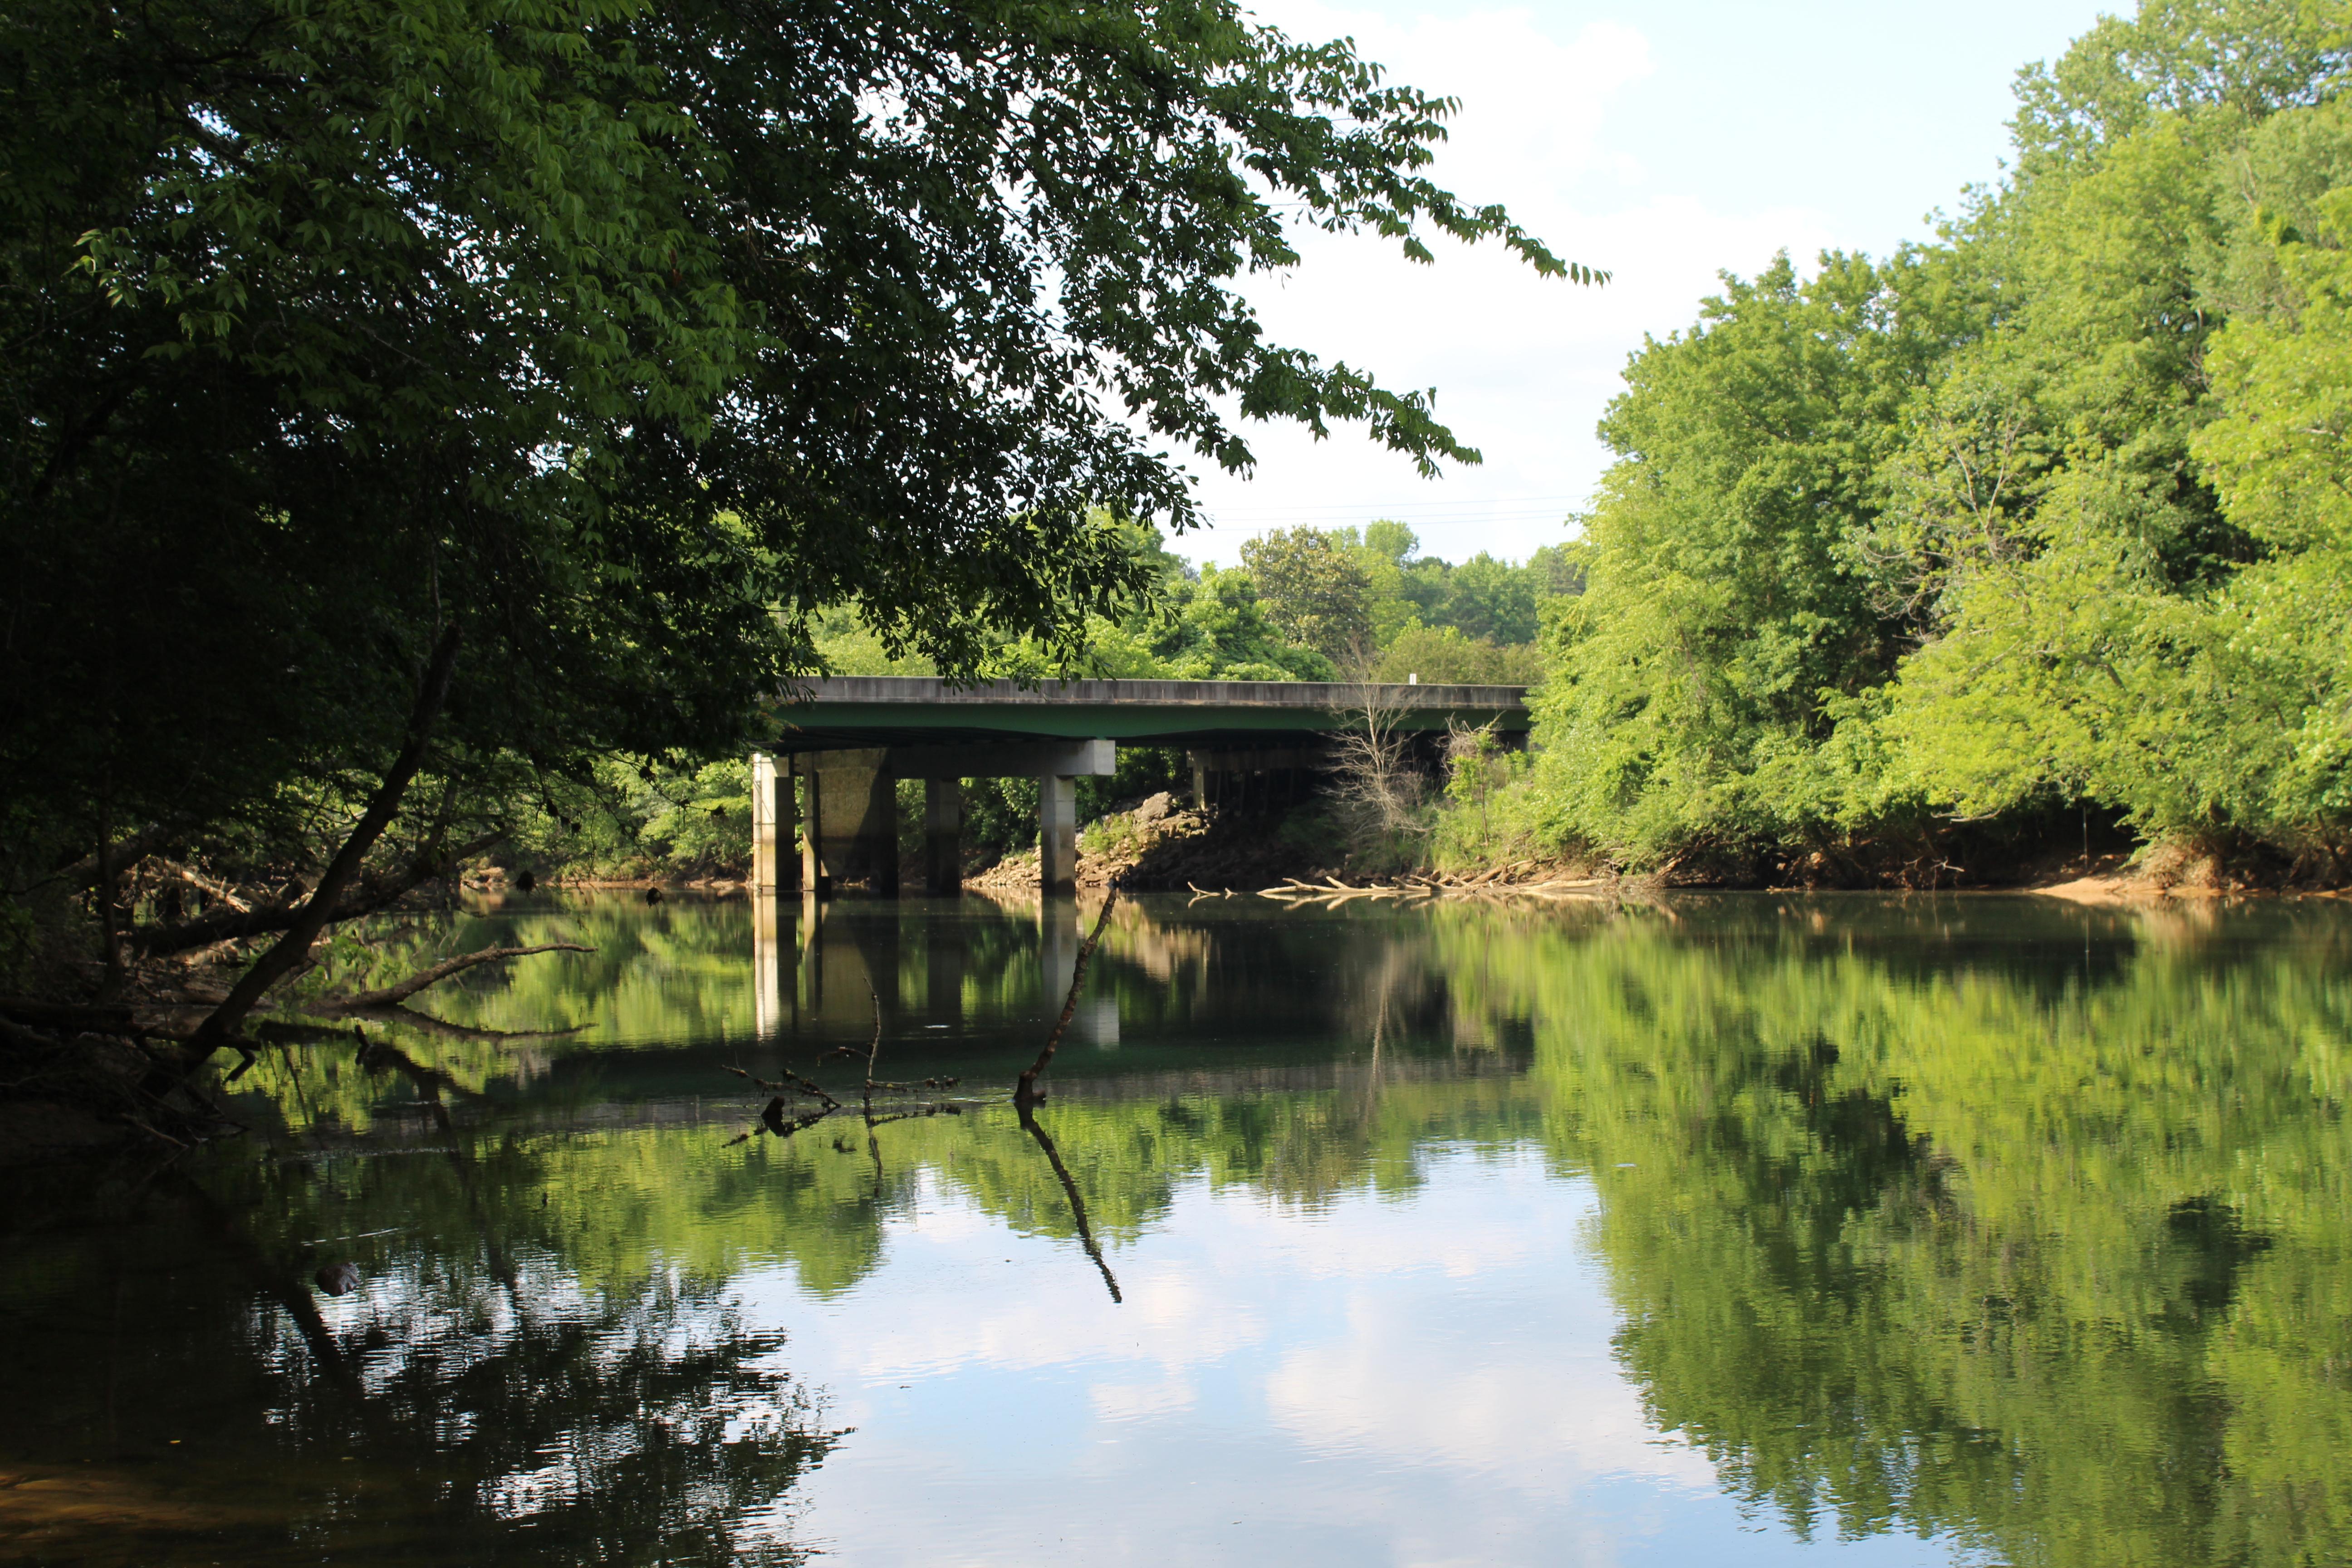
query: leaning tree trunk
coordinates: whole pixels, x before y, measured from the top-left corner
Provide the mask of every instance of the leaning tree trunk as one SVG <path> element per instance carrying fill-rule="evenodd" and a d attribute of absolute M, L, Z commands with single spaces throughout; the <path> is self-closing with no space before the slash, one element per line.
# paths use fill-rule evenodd
<path fill-rule="evenodd" d="M 226 1000 L 200 1025 L 190 1042 L 189 1065 L 203 1060 L 235 1034 L 268 989 L 299 965 L 335 911 L 340 897 L 395 815 L 406 789 L 421 767 L 432 731 L 446 698 L 460 638 L 459 628 L 452 623 L 436 644 L 412 710 L 404 745 L 357 823 L 286 931 L 237 982 Z"/>

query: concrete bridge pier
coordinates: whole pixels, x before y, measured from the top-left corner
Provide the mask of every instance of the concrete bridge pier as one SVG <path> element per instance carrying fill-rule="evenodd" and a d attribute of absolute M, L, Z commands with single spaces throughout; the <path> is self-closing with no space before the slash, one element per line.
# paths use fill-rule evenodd
<path fill-rule="evenodd" d="M 766 893 L 795 886 L 797 879 L 791 860 L 799 838 L 797 785 L 789 759 L 780 766 L 777 758 L 755 752 L 751 759 L 752 892 Z"/>
<path fill-rule="evenodd" d="M 1047 774 L 1039 777 L 1039 868 L 1042 892 L 1047 896 L 1076 894 L 1077 861 L 1075 778 L 1069 775 Z"/>
<path fill-rule="evenodd" d="M 863 879 L 879 894 L 895 897 L 899 889 L 895 778 L 886 766 L 886 751 L 877 749 L 818 752 L 803 759 L 807 779 L 807 820 L 803 842 L 803 886 L 823 893 L 838 883 Z"/>
<path fill-rule="evenodd" d="M 800 886 L 805 894 L 830 893 L 837 884 L 861 881 L 884 897 L 898 894 L 898 779 L 926 780 L 923 876 L 928 891 L 949 896 L 961 891 L 962 781 L 968 778 L 1033 777 L 1040 782 L 1041 875 L 1046 893 L 1069 894 L 1076 884 L 1076 777 L 1110 775 L 1116 769 L 1116 744 L 1100 737 L 877 747 L 803 752 L 783 767 L 763 753 L 753 755 L 754 887 L 764 889 L 782 882 L 795 821 L 802 827 Z M 803 782 L 795 811 L 794 777 Z"/>

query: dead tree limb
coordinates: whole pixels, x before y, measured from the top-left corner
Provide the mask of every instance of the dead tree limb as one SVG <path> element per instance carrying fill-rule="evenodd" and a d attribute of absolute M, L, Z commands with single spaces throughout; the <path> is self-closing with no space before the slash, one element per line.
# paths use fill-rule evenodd
<path fill-rule="evenodd" d="M 221 909 L 182 921 L 134 928 L 125 935 L 129 950 L 141 956 L 158 957 L 183 954 L 249 938 L 289 931 L 309 906 L 290 900 L 242 910 Z M 450 866 L 491 847 L 506 836 L 500 831 L 486 834 L 445 853 L 431 846 L 397 870 L 365 875 L 340 900 L 324 923 L 338 923 L 364 917 L 388 908 L 419 886 L 446 875 Z"/>
<path fill-rule="evenodd" d="M 319 1010 L 340 1013 L 392 1008 L 428 987 L 466 970 L 486 963 L 553 952 L 593 952 L 593 948 L 566 942 L 527 946 L 505 947 L 494 946 L 450 958 L 386 987 L 359 993 L 352 996 L 330 999 L 319 1005 Z"/>
<path fill-rule="evenodd" d="M 806 1094 L 818 1100 L 828 1110 L 841 1110 L 841 1103 L 813 1080 L 793 1072 L 788 1067 L 779 1068 L 784 1075 L 781 1080 L 772 1081 L 760 1079 L 740 1068 L 730 1066 L 723 1069 L 744 1079 L 757 1088 L 772 1091 L 781 1089 L 797 1094 Z"/>
<path fill-rule="evenodd" d="M 194 867 L 161 855 L 146 858 L 169 877 L 194 888 L 238 913 L 250 913 L 254 908 L 251 901 L 240 895 L 233 886 Z"/>
<path fill-rule="evenodd" d="M 1034 1063 L 1021 1074 L 1016 1086 L 1016 1101 L 1026 1104 L 1038 1098 L 1034 1082 L 1046 1070 L 1072 1019 L 1089 963 L 1116 904 L 1118 894 L 1115 887 L 1109 890 L 1094 928 L 1076 954 L 1071 984 L 1063 1008 Z"/>
<path fill-rule="evenodd" d="M 199 1027 L 190 1046 L 190 1061 L 201 1061 L 223 1040 L 234 1034 L 268 990 L 308 956 L 318 936 L 332 918 L 346 886 L 353 880 L 370 850 L 394 818 L 410 783 L 423 765 L 430 738 L 447 695 L 460 642 L 460 629 L 454 622 L 444 631 L 430 658 L 409 718 L 404 742 L 357 824 L 334 857 L 313 893 L 294 914 L 285 932 L 237 981 L 227 998 Z"/>

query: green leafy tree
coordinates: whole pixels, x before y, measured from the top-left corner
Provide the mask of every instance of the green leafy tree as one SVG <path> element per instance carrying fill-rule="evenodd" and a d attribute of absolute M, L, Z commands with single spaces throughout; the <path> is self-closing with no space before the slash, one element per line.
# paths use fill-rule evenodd
<path fill-rule="evenodd" d="M 1243 544 L 1242 552 L 1267 618 L 1287 639 L 1312 649 L 1336 663 L 1358 659 L 1371 647 L 1373 626 L 1370 609 L 1371 580 L 1341 540 L 1324 531 L 1302 527 L 1264 534 Z"/>
<path fill-rule="evenodd" d="M 1728 279 L 1695 331 L 1649 342 L 1627 371 L 1628 389 L 1612 403 L 1601 431 L 1619 456 L 1587 526 L 1588 590 L 1561 614 L 1540 709 L 1547 747 L 1541 780 L 1566 834 L 1648 863 L 1698 851 L 1740 858 L 1784 838 L 1835 833 L 1846 795 L 1832 740 L 1838 702 L 1875 688 L 1894 673 L 1902 630 L 1846 564 L 1846 539 L 1875 519 L 1884 502 L 1879 471 L 1901 441 L 1900 412 L 1969 322 L 1932 258 L 1907 253 L 1881 267 L 1857 257 L 1825 256 L 1816 277 L 1802 280 L 1785 256 L 1755 280 Z"/>
<path fill-rule="evenodd" d="M 1541 651 L 1531 644 L 1500 646 L 1486 640 L 1470 637 L 1454 626 L 1432 627 L 1416 625 L 1402 632 L 1382 650 L 1371 674 L 1376 680 L 1400 682 L 1414 677 L 1424 682 L 1535 685 L 1544 678 Z"/>
<path fill-rule="evenodd" d="M 2063 825 L 2069 849 L 2090 812 L 2217 858 L 2336 878 L 2352 865 L 2340 774 L 2346 672 L 2329 640 L 2297 630 L 2340 620 L 2344 558 L 2329 534 L 2335 274 L 2352 169 L 2352 105 L 2339 96 L 2352 31 L 2338 6 L 2152 0 L 2133 17 L 2104 19 L 2054 63 L 2022 74 L 2014 174 L 1977 193 L 1937 244 L 1880 263 L 1831 257 L 1810 282 L 1783 265 L 1707 306 L 1697 330 L 1644 348 L 1602 430 L 1622 456 L 1574 552 L 1546 563 L 1589 576 L 1588 594 L 1549 613 L 1553 658 L 1530 793 L 1554 837 L 1636 864 L 1710 867 L 1717 874 L 1942 875 L 1980 852 L 2015 855 Z"/>
<path fill-rule="evenodd" d="M 1535 566 L 1514 566 L 1482 551 L 1446 574 L 1444 596 L 1432 623 L 1455 628 L 1470 637 L 1502 644 L 1531 644 L 1540 629 L 1539 602 L 1552 591 L 1549 571 Z"/>

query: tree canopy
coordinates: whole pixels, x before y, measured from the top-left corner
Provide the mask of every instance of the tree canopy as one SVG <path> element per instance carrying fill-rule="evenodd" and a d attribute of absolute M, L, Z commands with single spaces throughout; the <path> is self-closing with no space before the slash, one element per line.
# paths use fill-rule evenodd
<path fill-rule="evenodd" d="M 2349 557 L 2341 532 L 2341 266 L 2352 188 L 2352 112 L 2339 95 L 2352 36 L 2346 6 L 2150 0 L 2135 17 L 2105 19 L 2053 63 L 2021 73 L 2014 174 L 1970 197 L 1936 241 L 1880 260 L 1831 254 L 1806 276 L 1784 258 L 1754 279 L 1730 278 L 1691 331 L 1645 343 L 1601 429 L 1618 456 L 1580 547 L 1592 588 L 1558 625 L 1530 801 L 1542 832 L 1633 865 L 1705 864 L 1739 875 L 1941 878 L 1969 834 L 2033 839 L 2037 824 L 2102 819 L 2218 862 L 2341 876 L 2352 844 L 2342 626 Z"/>
<path fill-rule="evenodd" d="M 1422 174 L 1452 102 L 1388 82 L 1347 43 L 1297 43 L 1224 4 L 853 5 L 343 0 L 130 6 L 35 0 L 0 19 L 0 371 L 8 626 L 0 681 L 0 783 L 16 867 L 137 824 L 285 823 L 364 788 L 402 740 L 430 651 L 453 626 L 463 639 L 426 773 L 472 801 L 494 777 L 517 789 L 595 752 L 707 753 L 733 746 L 761 700 L 817 663 L 811 617 L 848 603 L 891 650 L 969 668 L 1004 630 L 1066 647 L 1155 581 L 1110 518 L 1193 521 L 1182 455 L 1246 468 L 1248 421 L 1356 422 L 1425 467 L 1475 457 L 1416 395 L 1266 337 L 1235 284 L 1297 262 L 1289 225 L 1379 233 L 1424 261 L 1432 236 L 1503 243 L 1540 271 L 1592 282 L 1493 207 L 1467 205 Z"/>

